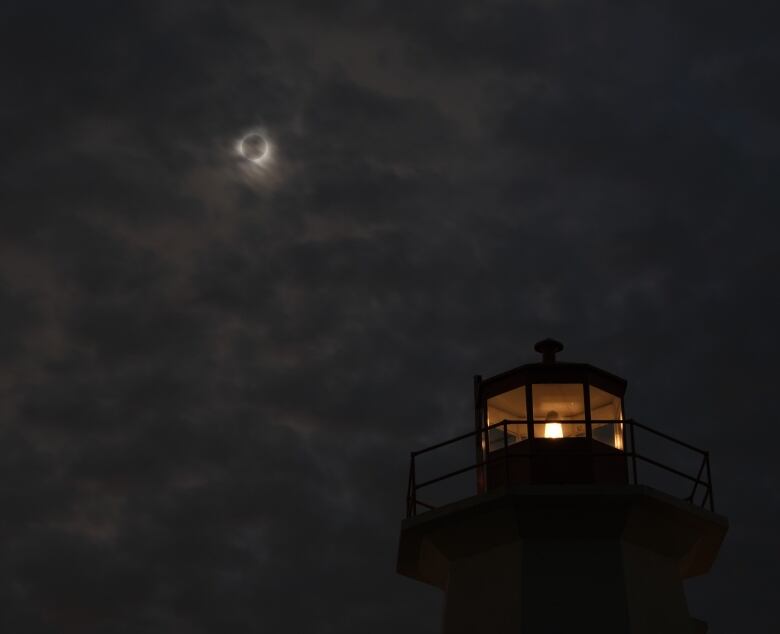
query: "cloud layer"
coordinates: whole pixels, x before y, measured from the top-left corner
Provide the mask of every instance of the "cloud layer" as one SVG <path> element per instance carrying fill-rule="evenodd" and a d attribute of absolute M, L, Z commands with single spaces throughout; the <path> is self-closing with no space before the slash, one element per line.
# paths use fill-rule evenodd
<path fill-rule="evenodd" d="M 203 1 L 156 3 L 11 3 L 0 30 L 4 84 L 0 252 L 0 608 L 2 630 L 21 634 L 57 632 L 432 632 L 438 627 L 442 599 L 436 592 L 394 574 L 409 450 L 471 427 L 471 374 L 491 375 L 533 359 L 532 342 L 552 334 L 568 343 L 564 358 L 593 363 L 629 378 L 629 414 L 712 450 L 718 508 L 732 519 L 732 529 L 713 575 L 690 585 L 692 612 L 710 621 L 712 633 L 780 628 L 775 608 L 779 477 L 773 456 L 778 307 L 778 59 L 776 3 L 578 2 L 354 2 L 220 3 Z M 245 130 L 267 129 L 275 161 L 260 170 L 237 157 L 234 142 Z"/>

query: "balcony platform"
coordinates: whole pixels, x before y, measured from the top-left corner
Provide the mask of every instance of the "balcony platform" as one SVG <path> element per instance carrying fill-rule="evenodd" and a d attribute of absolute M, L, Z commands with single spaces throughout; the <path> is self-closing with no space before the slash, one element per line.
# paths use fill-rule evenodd
<path fill-rule="evenodd" d="M 726 518 L 643 485 L 515 485 L 473 496 L 402 521 L 397 572 L 446 590 L 444 634 L 481 631 L 508 631 L 529 633 L 576 630 L 583 623 L 599 624 L 601 633 L 695 632 L 694 620 L 688 615 L 682 580 L 709 572 L 728 528 Z M 491 605 L 514 606 L 491 612 Z"/>

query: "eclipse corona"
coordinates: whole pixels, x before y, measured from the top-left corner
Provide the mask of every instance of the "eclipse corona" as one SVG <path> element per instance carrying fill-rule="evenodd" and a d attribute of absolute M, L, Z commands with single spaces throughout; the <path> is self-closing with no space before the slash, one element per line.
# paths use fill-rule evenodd
<path fill-rule="evenodd" d="M 261 164 L 269 155 L 270 145 L 265 137 L 261 133 L 254 132 L 246 135 L 241 139 L 238 145 L 239 153 L 248 160 L 256 164 Z"/>

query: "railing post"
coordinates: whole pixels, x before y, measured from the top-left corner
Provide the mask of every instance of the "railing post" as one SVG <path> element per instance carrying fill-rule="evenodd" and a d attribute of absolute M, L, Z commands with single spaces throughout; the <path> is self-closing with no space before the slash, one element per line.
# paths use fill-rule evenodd
<path fill-rule="evenodd" d="M 702 463 L 700 465 L 692 491 L 689 497 L 691 503 L 695 504 L 695 495 L 701 480 L 701 477 L 706 465 L 707 459 L 705 454 L 702 459 Z M 702 507 L 706 503 L 707 499 L 705 495 L 705 498 L 702 503 Z"/>
<path fill-rule="evenodd" d="M 407 499 L 407 517 L 414 517 L 416 514 L 416 484 L 415 461 L 415 453 L 411 451 L 410 459 L 409 485 Z"/>
<path fill-rule="evenodd" d="M 482 465 L 481 470 L 483 474 L 484 489 L 482 493 L 488 490 L 489 486 L 489 472 L 490 450 L 490 443 L 489 428 L 486 421 L 483 430 L 483 446 L 484 444 L 482 459 Z"/>
<path fill-rule="evenodd" d="M 626 427 L 625 421 L 621 420 L 618 424 L 620 425 L 621 439 L 621 447 L 624 455 L 628 456 L 628 444 L 627 440 Z M 629 467 L 629 461 L 627 457 L 624 463 L 625 470 L 626 482 L 630 482 Z"/>
<path fill-rule="evenodd" d="M 412 483 L 411 481 L 412 473 L 413 453 L 410 453 L 410 459 L 408 476 L 407 481 L 406 509 L 406 516 L 408 519 L 411 515 L 411 491 Z"/>
<path fill-rule="evenodd" d="M 635 429 L 634 420 L 630 421 L 631 433 L 631 451 L 632 459 L 633 481 L 634 485 L 638 484 L 637 465 L 637 456 L 635 434 Z"/>
<path fill-rule="evenodd" d="M 487 426 L 487 422 L 483 405 L 483 401 L 480 397 L 482 377 L 479 375 L 474 375 L 474 396 L 475 418 L 475 453 L 477 464 L 484 461 L 484 451 L 481 450 L 481 444 L 480 439 L 483 426 Z M 485 469 L 476 466 L 476 482 L 477 494 L 483 493 L 487 488 Z"/>
<path fill-rule="evenodd" d="M 505 487 L 508 488 L 509 486 L 509 467 L 508 463 L 509 459 L 508 450 L 508 424 L 505 419 L 503 422 L 504 448 L 504 459 L 505 481 Z"/>
<path fill-rule="evenodd" d="M 706 452 L 706 467 L 708 490 L 709 494 L 710 510 L 715 513 L 714 497 L 713 492 L 713 485 L 711 475 L 710 467 L 709 452 Z"/>

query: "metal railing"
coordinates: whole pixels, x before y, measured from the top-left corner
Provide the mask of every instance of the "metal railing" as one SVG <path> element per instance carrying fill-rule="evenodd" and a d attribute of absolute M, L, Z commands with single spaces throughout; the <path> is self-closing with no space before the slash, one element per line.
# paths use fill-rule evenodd
<path fill-rule="evenodd" d="M 584 426 L 586 438 L 591 439 L 594 425 L 601 426 L 605 424 L 622 424 L 622 449 L 618 450 L 605 444 L 609 451 L 595 451 L 591 442 L 584 451 L 555 451 L 556 456 L 624 457 L 626 461 L 626 479 L 629 484 L 650 483 L 640 480 L 639 464 L 645 463 L 692 484 L 690 493 L 680 499 L 714 512 L 714 500 L 709 456 L 708 452 L 630 419 L 621 421 L 565 421 L 564 425 L 575 424 Z M 407 517 L 417 516 L 419 506 L 426 510 L 432 510 L 437 507 L 418 498 L 419 491 L 471 471 L 485 470 L 491 465 L 504 465 L 504 483 L 510 483 L 510 460 L 532 460 L 535 456 L 548 455 L 534 452 L 532 432 L 530 435 L 527 454 L 511 456 L 508 450 L 514 443 L 509 442 L 508 426 L 521 425 L 531 427 L 539 422 L 505 420 L 490 426 L 460 435 L 411 453 L 407 495 Z M 474 463 L 422 481 L 417 482 L 417 463 L 418 457 L 479 435 L 483 435 L 481 456 Z M 700 458 L 695 476 L 640 453 L 637 449 L 637 430 L 686 450 Z M 501 455 L 490 456 L 499 452 L 490 450 L 489 431 L 503 428 L 503 451 Z M 697 493 L 702 498 L 697 501 Z"/>

